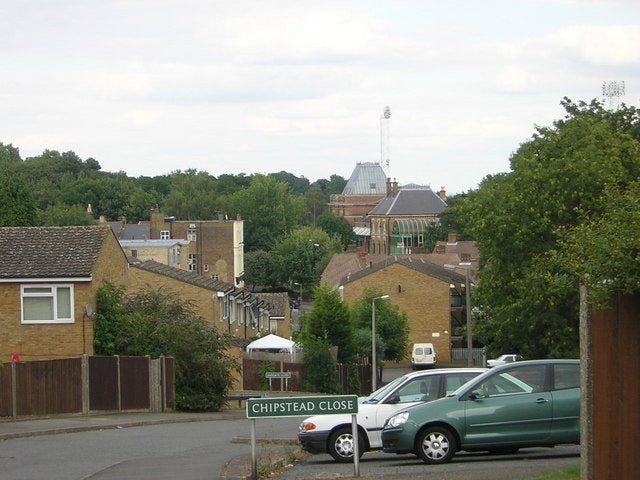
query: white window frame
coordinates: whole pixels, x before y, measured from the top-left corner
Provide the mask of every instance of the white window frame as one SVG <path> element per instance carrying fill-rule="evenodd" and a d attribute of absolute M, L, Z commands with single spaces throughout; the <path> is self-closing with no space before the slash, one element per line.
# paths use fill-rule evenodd
<path fill-rule="evenodd" d="M 160 239 L 163 240 L 168 240 L 171 238 L 169 230 L 161 230 L 160 233 Z"/>
<path fill-rule="evenodd" d="M 196 254 L 189 254 L 188 257 L 188 271 L 197 271 L 197 267 L 198 255 Z"/>
<path fill-rule="evenodd" d="M 75 323 L 74 310 L 74 284 L 26 284 L 21 286 L 21 324 L 66 324 Z M 53 314 L 54 318 L 50 319 L 25 319 L 25 299 L 30 298 L 51 298 Z M 58 289 L 69 289 L 69 307 L 70 317 L 58 317 Z M 29 289 L 49 289 L 49 292 L 30 292 Z"/>

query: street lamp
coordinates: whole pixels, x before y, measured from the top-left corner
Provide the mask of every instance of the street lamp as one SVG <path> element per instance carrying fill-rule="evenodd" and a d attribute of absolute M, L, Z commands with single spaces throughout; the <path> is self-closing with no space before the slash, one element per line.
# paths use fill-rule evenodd
<path fill-rule="evenodd" d="M 372 393 L 377 389 L 377 383 L 376 350 L 376 338 L 375 315 L 375 300 L 388 300 L 390 295 L 384 295 L 382 296 L 372 298 Z"/>
<path fill-rule="evenodd" d="M 445 268 L 454 270 L 457 268 L 463 268 L 465 271 L 465 286 L 466 308 L 467 344 L 467 363 L 468 367 L 472 367 L 473 365 L 472 333 L 471 303 L 470 271 L 470 266 L 460 266 L 445 264 Z"/>
<path fill-rule="evenodd" d="M 300 287 L 299 304 L 299 308 L 301 307 L 302 301 L 302 283 L 296 282 L 294 282 L 294 285 L 298 285 Z"/>

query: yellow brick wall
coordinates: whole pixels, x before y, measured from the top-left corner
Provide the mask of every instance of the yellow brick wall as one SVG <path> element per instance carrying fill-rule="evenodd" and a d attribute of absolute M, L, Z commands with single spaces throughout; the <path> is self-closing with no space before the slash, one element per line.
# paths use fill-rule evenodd
<path fill-rule="evenodd" d="M 401 311 L 407 313 L 409 326 L 409 348 L 414 343 L 430 342 L 434 344 L 439 363 L 447 363 L 451 361 L 450 302 L 450 284 L 400 264 L 395 263 L 344 285 L 343 296 L 345 302 L 351 305 L 358 301 L 366 288 L 375 288 L 390 297 L 388 301 L 398 306 Z M 407 351 L 406 361 L 410 362 L 410 352 Z M 377 304 L 385 300 L 376 300 Z"/>

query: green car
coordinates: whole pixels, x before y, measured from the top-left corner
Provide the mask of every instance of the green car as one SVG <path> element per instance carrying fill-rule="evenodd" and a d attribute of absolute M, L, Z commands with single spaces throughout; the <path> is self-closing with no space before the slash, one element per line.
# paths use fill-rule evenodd
<path fill-rule="evenodd" d="M 533 360 L 513 363 L 496 367 L 476 377 L 445 398 L 417 405 L 397 413 L 387 420 L 382 432 L 382 447 L 384 452 L 401 454 L 413 453 L 429 464 L 440 464 L 450 461 L 457 451 L 489 451 L 495 453 L 515 453 L 519 448 L 565 444 L 578 444 L 580 440 L 580 360 Z"/>

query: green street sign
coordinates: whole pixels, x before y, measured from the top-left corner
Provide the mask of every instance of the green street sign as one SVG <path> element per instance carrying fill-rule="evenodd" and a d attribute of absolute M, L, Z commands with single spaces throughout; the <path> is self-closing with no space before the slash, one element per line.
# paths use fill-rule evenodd
<path fill-rule="evenodd" d="M 357 395 L 334 395 L 329 396 L 290 397 L 270 398 L 259 398 L 247 399 L 246 406 L 246 414 L 247 418 L 288 417 L 295 416 L 303 416 L 337 414 L 357 414 L 358 410 Z"/>
<path fill-rule="evenodd" d="M 291 378 L 292 374 L 291 372 L 266 372 L 265 374 L 265 378 L 268 379 L 286 379 Z"/>

